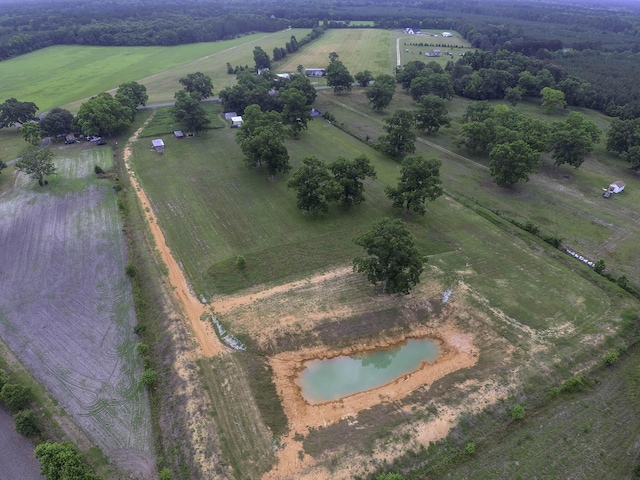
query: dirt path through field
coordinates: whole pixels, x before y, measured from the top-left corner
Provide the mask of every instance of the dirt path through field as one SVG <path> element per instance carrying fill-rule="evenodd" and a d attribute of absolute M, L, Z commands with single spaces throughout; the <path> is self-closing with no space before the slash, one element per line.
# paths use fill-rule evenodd
<path fill-rule="evenodd" d="M 262 299 L 281 293 L 285 293 L 306 286 L 312 285 L 343 276 L 352 270 L 351 267 L 342 267 L 298 281 L 280 285 L 267 289 L 257 291 L 239 296 L 223 296 L 213 299 L 212 303 L 217 313 L 225 313 L 237 307 L 250 304 Z"/>
<path fill-rule="evenodd" d="M 188 319 L 204 356 L 214 356 L 226 350 L 214 331 L 210 322 L 202 321 L 201 318 L 206 311 L 206 306 L 201 303 L 192 292 L 182 271 L 167 244 L 165 238 L 146 194 L 139 184 L 131 167 L 129 160 L 131 156 L 131 146 L 145 126 L 154 116 L 155 111 L 147 120 L 128 140 L 124 148 L 123 155 L 124 162 L 132 184 L 146 214 L 149 227 L 160 255 L 168 270 L 168 281 L 172 288 L 175 297 Z"/>

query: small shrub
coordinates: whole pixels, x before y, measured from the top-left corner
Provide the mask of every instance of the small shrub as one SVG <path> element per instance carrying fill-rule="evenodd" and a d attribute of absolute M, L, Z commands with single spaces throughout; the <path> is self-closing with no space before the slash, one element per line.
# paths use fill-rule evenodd
<path fill-rule="evenodd" d="M 134 327 L 134 332 L 135 334 L 140 336 L 141 335 L 146 331 L 146 326 L 141 324 L 136 324 Z"/>
<path fill-rule="evenodd" d="M 514 420 L 520 420 L 524 419 L 525 415 L 525 411 L 524 407 L 520 404 L 515 404 L 511 411 L 511 418 Z"/>
<path fill-rule="evenodd" d="M 28 404 L 31 399 L 30 388 L 17 384 L 12 384 L 6 383 L 0 391 L 0 400 L 11 413 L 16 413 L 24 408 Z"/>
<path fill-rule="evenodd" d="M 603 359 L 606 365 L 613 365 L 618 362 L 620 355 L 619 351 L 615 349 L 611 349 L 613 350 L 609 350 L 604 356 Z"/>
<path fill-rule="evenodd" d="M 589 387 L 589 383 L 586 380 L 581 374 L 576 376 L 572 377 L 564 382 L 561 387 L 561 391 L 570 393 L 579 392 L 585 390 Z"/>
<path fill-rule="evenodd" d="M 239 254 L 236 258 L 236 266 L 240 268 L 244 268 L 246 265 L 246 260 L 244 256 L 240 255 Z"/>
<path fill-rule="evenodd" d="M 149 354 L 149 350 L 150 350 L 148 345 L 144 343 L 137 343 L 135 350 L 139 355 L 145 356 Z"/>
<path fill-rule="evenodd" d="M 151 369 L 145 369 L 142 374 L 140 380 L 142 384 L 146 386 L 150 386 L 154 384 L 156 382 L 157 378 L 157 373 L 155 370 Z"/>
<path fill-rule="evenodd" d="M 552 234 L 546 234 L 543 236 L 543 240 L 549 244 L 556 248 L 560 248 L 562 243 L 563 239 L 559 237 Z"/>
<path fill-rule="evenodd" d="M 593 267 L 595 272 L 599 274 L 602 274 L 606 267 L 605 261 L 601 259 L 595 262 L 594 267 Z"/>
<path fill-rule="evenodd" d="M 467 455 L 471 455 L 475 454 L 476 448 L 475 443 L 474 442 L 470 442 L 465 445 L 464 453 Z"/>
<path fill-rule="evenodd" d="M 100 174 L 104 174 L 104 170 L 98 165 L 95 165 L 94 170 L 95 174 L 99 175 Z"/>
<path fill-rule="evenodd" d="M 0 391 L 7 382 L 7 380 L 5 372 L 2 370 L 0 370 Z"/>
<path fill-rule="evenodd" d="M 125 269 L 125 273 L 128 277 L 133 278 L 135 277 L 137 272 L 136 270 L 136 266 L 131 262 L 130 262 L 126 265 Z"/>
<path fill-rule="evenodd" d="M 13 418 L 15 425 L 16 431 L 22 435 L 26 437 L 34 437 L 40 433 L 40 429 L 37 422 L 36 417 L 33 411 L 29 409 L 25 409 L 15 414 Z"/>
<path fill-rule="evenodd" d="M 146 370 L 150 368 L 151 366 L 151 358 L 148 356 L 144 356 L 143 359 L 143 369 Z"/>
<path fill-rule="evenodd" d="M 530 220 L 527 220 L 525 224 L 523 225 L 523 229 L 533 234 L 533 235 L 537 235 L 539 232 L 539 227 Z"/>
<path fill-rule="evenodd" d="M 123 190 L 124 186 L 119 180 L 117 181 L 116 181 L 113 187 L 113 189 L 117 192 L 119 192 Z"/>
<path fill-rule="evenodd" d="M 626 290 L 629 286 L 629 281 L 627 277 L 624 274 L 619 277 L 618 278 L 616 282 L 620 287 Z"/>
<path fill-rule="evenodd" d="M 171 480 L 171 472 L 168 467 L 164 467 L 159 473 L 159 479 L 162 480 Z"/>

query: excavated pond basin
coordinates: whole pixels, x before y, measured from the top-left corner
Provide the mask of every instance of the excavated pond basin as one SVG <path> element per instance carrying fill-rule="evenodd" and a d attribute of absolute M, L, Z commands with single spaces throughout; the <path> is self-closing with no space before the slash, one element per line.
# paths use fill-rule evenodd
<path fill-rule="evenodd" d="M 385 385 L 406 374 L 419 369 L 424 362 L 433 362 L 438 358 L 440 351 L 437 343 L 430 339 L 409 339 L 408 341 L 393 348 L 349 356 L 341 356 L 328 359 L 306 361 L 296 383 L 302 388 L 302 394 L 306 401 L 313 404 L 337 400 L 350 395 Z"/>

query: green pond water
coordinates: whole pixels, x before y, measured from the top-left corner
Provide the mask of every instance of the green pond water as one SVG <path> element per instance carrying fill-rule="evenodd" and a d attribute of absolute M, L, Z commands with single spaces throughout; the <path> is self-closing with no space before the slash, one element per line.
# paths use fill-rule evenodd
<path fill-rule="evenodd" d="M 431 339 L 410 339 L 405 343 L 389 349 L 351 356 L 343 356 L 321 360 L 312 360 L 305 362 L 303 369 L 296 382 L 301 388 L 304 398 L 310 403 L 318 403 L 336 400 L 349 395 L 379 387 L 391 382 L 397 378 L 420 368 L 422 362 L 436 360 L 440 352 L 437 344 Z"/>

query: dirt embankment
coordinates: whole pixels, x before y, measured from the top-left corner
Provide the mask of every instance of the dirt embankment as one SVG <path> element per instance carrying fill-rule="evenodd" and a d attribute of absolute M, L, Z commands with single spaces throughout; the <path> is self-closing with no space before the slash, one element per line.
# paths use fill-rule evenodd
<path fill-rule="evenodd" d="M 304 398 L 300 388 L 295 381 L 302 369 L 306 360 L 313 359 L 331 358 L 340 355 L 350 355 L 378 348 L 385 348 L 403 341 L 408 337 L 385 338 L 378 342 L 361 344 L 338 351 L 325 347 L 278 354 L 270 359 L 274 374 L 275 383 L 289 421 L 290 433 L 282 442 L 284 448 L 278 452 L 278 465 L 264 479 L 318 478 L 324 467 L 317 466 L 316 461 L 307 455 L 300 456 L 304 444 L 298 440 L 313 428 L 324 427 L 346 419 L 351 419 L 355 429 L 357 413 L 378 404 L 397 401 L 419 388 L 428 388 L 435 381 L 452 372 L 475 365 L 478 360 L 478 349 L 474 347 L 472 337 L 450 326 L 440 328 L 418 327 L 411 332 L 411 338 L 427 337 L 438 341 L 441 354 L 434 363 L 424 362 L 418 370 L 409 373 L 381 387 L 345 397 L 340 400 L 311 405 Z M 422 426 L 419 441 L 425 445 L 431 441 L 443 438 L 454 424 L 455 415 L 442 413 L 428 427 Z M 347 479 L 354 472 L 344 472 Z"/>

